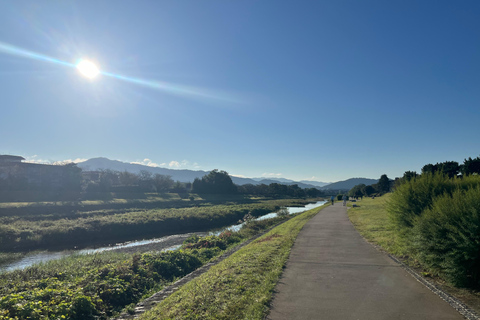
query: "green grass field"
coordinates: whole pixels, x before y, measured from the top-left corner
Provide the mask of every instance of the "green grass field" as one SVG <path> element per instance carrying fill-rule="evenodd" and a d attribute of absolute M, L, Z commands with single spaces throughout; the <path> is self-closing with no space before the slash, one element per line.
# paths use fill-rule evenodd
<path fill-rule="evenodd" d="M 212 268 L 206 273 L 188 283 L 178 291 L 167 298 L 154 308 L 140 317 L 141 320 L 166 319 L 264 319 L 268 311 L 274 288 L 281 274 L 295 239 L 306 222 L 316 214 L 322 208 L 317 208 L 305 212 L 277 227 Z"/>
<path fill-rule="evenodd" d="M 401 256 L 406 256 L 408 253 L 406 246 L 402 245 L 400 240 L 396 235 L 393 228 L 394 228 L 389 219 L 386 209 L 386 205 L 390 198 L 390 194 L 385 195 L 374 199 L 370 198 L 365 198 L 356 202 L 359 207 L 352 207 L 353 203 L 349 203 L 348 215 L 352 223 L 362 236 L 372 243 L 380 246 L 390 253 Z"/>

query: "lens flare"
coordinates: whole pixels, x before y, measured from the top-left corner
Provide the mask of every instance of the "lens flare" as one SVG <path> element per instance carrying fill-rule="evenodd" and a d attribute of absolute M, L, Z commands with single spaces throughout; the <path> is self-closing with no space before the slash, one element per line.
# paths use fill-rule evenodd
<path fill-rule="evenodd" d="M 76 66 L 78 71 L 83 75 L 88 78 L 91 79 L 95 78 L 100 72 L 97 66 L 92 62 L 88 60 L 81 60 Z"/>
<path fill-rule="evenodd" d="M 14 46 L 7 43 L 0 42 L 0 53 L 3 53 L 26 58 L 41 61 L 47 62 L 68 67 L 75 68 L 84 76 L 90 79 L 97 77 L 100 74 L 104 76 L 111 77 L 123 81 L 175 95 L 180 95 L 178 96 L 224 101 L 228 102 L 239 103 L 239 100 L 227 94 L 216 92 L 203 88 L 199 88 L 170 83 L 161 81 L 136 78 L 108 72 L 102 71 L 92 62 L 88 60 L 81 60 L 76 64 L 67 62 L 38 53 Z"/>

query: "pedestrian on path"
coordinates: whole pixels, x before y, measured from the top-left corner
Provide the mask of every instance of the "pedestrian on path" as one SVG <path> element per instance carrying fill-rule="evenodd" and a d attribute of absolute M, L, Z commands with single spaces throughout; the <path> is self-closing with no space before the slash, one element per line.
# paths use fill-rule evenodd
<path fill-rule="evenodd" d="M 333 206 L 334 204 L 334 196 L 331 196 L 331 202 Z"/>
<path fill-rule="evenodd" d="M 347 197 L 344 193 L 343 198 L 343 206 L 346 206 L 347 198 Z"/>

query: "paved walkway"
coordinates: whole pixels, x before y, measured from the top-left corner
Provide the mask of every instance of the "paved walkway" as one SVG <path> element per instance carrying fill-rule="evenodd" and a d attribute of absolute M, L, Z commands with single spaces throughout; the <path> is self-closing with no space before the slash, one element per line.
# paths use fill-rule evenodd
<path fill-rule="evenodd" d="M 389 319 L 421 320 L 465 319 L 457 311 L 414 279 L 401 267 L 384 254 L 379 252 L 363 240 L 348 219 L 345 207 L 339 203 L 324 209 L 307 223 L 299 235 L 293 247 L 285 270 L 277 286 L 269 319 L 273 320 L 282 319 L 310 319 L 342 320 L 359 319 L 366 320 Z"/>

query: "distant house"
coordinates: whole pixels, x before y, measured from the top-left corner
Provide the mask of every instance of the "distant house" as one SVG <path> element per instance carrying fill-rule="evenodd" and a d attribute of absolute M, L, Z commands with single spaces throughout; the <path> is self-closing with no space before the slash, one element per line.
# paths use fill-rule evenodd
<path fill-rule="evenodd" d="M 10 188 L 17 189 L 23 189 L 35 187 L 38 188 L 61 188 L 65 186 L 66 181 L 70 179 L 69 175 L 70 175 L 68 166 L 60 165 L 54 165 L 30 163 L 23 162 L 24 158 L 20 156 L 6 155 L 0 155 L 0 177 Z"/>
<path fill-rule="evenodd" d="M 0 155 L 0 163 L 22 163 L 20 162 L 26 159 L 20 156 L 8 155 Z"/>

